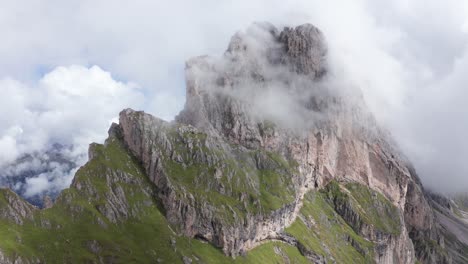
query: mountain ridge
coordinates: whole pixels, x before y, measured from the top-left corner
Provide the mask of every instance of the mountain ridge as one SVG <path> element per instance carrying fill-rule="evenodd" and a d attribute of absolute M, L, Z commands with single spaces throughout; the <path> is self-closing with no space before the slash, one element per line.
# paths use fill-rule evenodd
<path fill-rule="evenodd" d="M 119 124 L 112 124 L 105 145 L 90 144 L 89 162 L 78 171 L 70 188 L 62 192 L 50 208 L 38 211 L 7 191 L 0 192 L 11 199 L 0 200 L 0 217 L 4 225 L 0 232 L 6 239 L 0 242 L 0 261 L 7 263 L 116 263 L 129 262 L 148 263 L 153 260 L 159 263 L 279 262 L 290 263 L 341 263 L 351 261 L 357 263 L 442 263 L 459 262 L 468 256 L 462 243 L 439 224 L 441 218 L 434 210 L 450 215 L 452 211 L 437 209 L 438 200 L 425 193 L 422 184 L 408 160 L 403 156 L 389 135 L 366 108 L 362 93 L 342 87 L 329 78 L 326 43 L 323 34 L 315 26 L 308 24 L 280 31 L 269 23 L 258 23 L 232 38 L 224 55 L 220 58 L 198 57 L 188 61 L 186 68 L 187 95 L 185 107 L 173 122 L 166 122 L 143 112 L 126 109 L 120 113 Z"/>

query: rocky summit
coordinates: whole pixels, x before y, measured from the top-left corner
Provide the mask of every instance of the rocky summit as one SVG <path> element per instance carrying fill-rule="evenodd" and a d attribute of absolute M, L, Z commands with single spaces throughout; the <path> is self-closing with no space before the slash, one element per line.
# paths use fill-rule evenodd
<path fill-rule="evenodd" d="M 0 263 L 391 263 L 466 263 L 468 256 L 467 238 L 459 230 L 467 231 L 464 209 L 448 198 L 425 191 L 413 167 L 368 110 L 361 92 L 333 79 L 333 72 L 328 68 L 327 44 L 323 33 L 311 24 L 280 30 L 267 23 L 258 23 L 233 36 L 225 53 L 219 57 L 199 57 L 189 60 L 186 65 L 186 106 L 173 122 L 167 122 L 143 112 L 126 109 L 121 112 L 119 124 L 112 124 L 105 144 L 90 144 L 89 162 L 78 170 L 72 184 L 53 201 L 49 198 L 45 209 L 37 209 L 8 189 L 0 190 Z"/>

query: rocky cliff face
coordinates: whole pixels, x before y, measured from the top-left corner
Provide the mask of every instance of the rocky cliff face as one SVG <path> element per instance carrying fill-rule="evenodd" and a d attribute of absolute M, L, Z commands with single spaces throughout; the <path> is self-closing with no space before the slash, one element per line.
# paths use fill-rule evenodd
<path fill-rule="evenodd" d="M 223 170 L 223 155 L 230 156 L 236 161 L 242 160 L 254 170 L 269 169 L 271 161 L 254 155 L 249 155 L 250 151 L 275 153 L 288 164 L 296 164 L 293 168 L 284 167 L 282 173 L 289 173 L 290 182 L 284 187 L 292 190 L 293 199 L 270 211 L 256 212 L 243 208 L 248 214 L 238 218 L 230 225 L 212 215 L 213 211 L 209 209 L 205 211 L 197 209 L 197 197 L 193 196 L 186 200 L 168 199 L 164 204 L 170 220 L 185 228 L 185 235 L 201 237 L 223 248 L 224 252 L 234 256 L 255 246 L 267 239 L 276 239 L 281 236 L 282 230 L 294 222 L 303 203 L 304 194 L 311 190 L 324 188 L 331 180 L 360 183 L 382 194 L 397 208 L 393 216 L 401 220 L 398 235 L 380 232 L 372 225 L 365 225 L 356 211 L 346 204 L 334 204 L 336 210 L 357 233 L 380 245 L 375 260 L 382 263 L 412 263 L 415 259 L 414 246 L 408 234 L 416 241 L 436 241 L 439 245 L 443 244 L 434 225 L 434 215 L 425 197 L 420 183 L 407 162 L 393 146 L 387 134 L 378 127 L 371 114 L 366 111 L 365 104 L 359 94 L 351 98 L 344 91 L 334 90 L 326 80 L 326 47 L 322 33 L 312 25 L 303 25 L 293 29 L 287 28 L 280 32 L 270 24 L 253 25 L 246 33 L 239 33 L 233 37 L 223 58 L 198 57 L 187 62 L 187 105 L 176 120 L 182 131 L 190 131 L 195 134 L 202 133 L 204 138 L 199 149 L 205 145 L 208 150 L 219 148 L 214 154 L 196 150 L 184 157 L 176 149 L 163 142 L 151 145 L 144 142 L 165 140 L 167 133 L 155 134 L 156 128 L 165 127 L 145 115 L 128 110 L 121 113 L 120 125 L 130 150 L 141 159 L 148 174 L 163 191 L 161 198 L 171 197 L 175 188 L 164 169 L 164 158 L 176 155 L 182 165 L 190 167 L 190 162 L 195 161 L 213 169 L 215 179 L 230 173 Z M 302 124 L 289 123 L 269 109 L 259 109 L 255 104 L 271 93 L 287 95 L 293 104 L 284 108 L 291 119 L 298 116 L 303 117 Z M 211 190 L 224 194 L 239 177 L 228 178 L 226 183 L 210 186 Z M 449 261 L 434 251 L 428 256 L 420 256 L 437 261 Z M 244 178 L 254 186 L 257 178 L 246 172 Z M 249 192 L 237 193 L 240 202 L 244 204 Z M 184 148 L 192 148 L 193 142 L 181 142 Z M 249 198 L 262 206 L 261 199 Z M 252 188 L 253 193 L 261 193 L 260 189 Z M 166 153 L 161 154 L 161 146 L 165 146 Z M 185 189 L 181 195 L 188 195 Z"/>
<path fill-rule="evenodd" d="M 449 236 L 432 209 L 434 200 L 426 195 L 416 174 L 385 131 L 379 127 L 359 92 L 343 86 L 329 77 L 326 42 L 322 33 L 310 24 L 279 30 L 269 24 L 255 24 L 246 31 L 236 34 L 232 39 L 225 54 L 221 58 L 200 57 L 187 61 L 187 101 L 184 109 L 173 122 L 166 122 L 145 113 L 127 109 L 121 112 L 119 123 L 112 126 L 105 145 L 90 145 L 90 162 L 79 170 L 70 188 L 59 195 L 53 205 L 49 200 L 47 209 L 38 210 L 17 198 L 0 204 L 1 221 L 12 228 L 0 229 L 7 239 L 0 241 L 0 260 L 4 262 L 81 262 L 102 263 L 147 262 L 148 258 L 164 263 L 227 263 L 232 262 L 255 263 L 363 263 L 447 263 L 464 259 L 464 252 L 454 259 L 451 249 L 460 251 L 464 242 Z M 41 237 L 47 237 L 51 242 L 43 245 Z"/>
<path fill-rule="evenodd" d="M 18 196 L 17 194 L 8 189 L 0 189 L 0 205 L 2 209 L 0 213 L 0 218 L 14 221 L 17 224 L 23 224 L 26 219 L 30 219 L 32 217 L 33 213 L 37 208 L 31 205 Z"/>

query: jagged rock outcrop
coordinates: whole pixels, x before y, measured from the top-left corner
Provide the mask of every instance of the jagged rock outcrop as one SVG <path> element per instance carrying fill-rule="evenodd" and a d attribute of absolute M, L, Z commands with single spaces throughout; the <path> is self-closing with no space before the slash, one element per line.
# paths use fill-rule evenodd
<path fill-rule="evenodd" d="M 285 53 L 282 57 L 282 62 L 292 66 L 292 70 L 300 74 L 311 75 L 316 79 L 322 77 L 326 71 L 326 58 L 327 48 L 323 34 L 321 33 L 319 29 L 309 24 L 305 24 L 294 28 L 285 28 L 279 36 L 279 42 L 284 44 Z"/>
<path fill-rule="evenodd" d="M 121 113 L 120 124 L 124 140 L 131 151 L 140 159 L 150 178 L 159 190 L 158 196 L 164 206 L 169 221 L 180 227 L 185 235 L 205 239 L 223 248 L 226 253 L 234 256 L 253 247 L 263 240 L 276 237 L 276 233 L 293 222 L 300 207 L 302 193 L 295 189 L 293 174 L 298 173 L 288 161 L 265 151 L 252 151 L 231 146 L 218 138 L 207 135 L 190 126 L 166 123 L 147 114 L 126 110 Z M 268 184 L 282 184 L 285 191 L 276 193 L 266 193 L 264 181 L 272 181 Z M 208 195 L 198 192 L 203 189 Z M 224 199 L 216 202 L 217 198 Z"/>
<path fill-rule="evenodd" d="M 51 197 L 47 195 L 45 197 L 44 195 L 43 202 L 43 208 L 47 209 L 52 207 L 53 205 L 53 201 Z"/>
<path fill-rule="evenodd" d="M 17 224 L 23 224 L 24 220 L 32 218 L 33 212 L 38 209 L 25 201 L 15 193 L 8 189 L 0 189 L 0 218 L 5 220 L 12 221 Z"/>

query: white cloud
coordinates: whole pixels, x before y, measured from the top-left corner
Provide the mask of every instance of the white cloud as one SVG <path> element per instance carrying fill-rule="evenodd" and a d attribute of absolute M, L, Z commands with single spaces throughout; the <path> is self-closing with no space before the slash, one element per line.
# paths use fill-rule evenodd
<path fill-rule="evenodd" d="M 36 176 L 25 179 L 25 184 L 16 184 L 16 190 L 21 190 L 25 197 L 29 198 L 46 193 L 49 194 L 57 193 L 70 185 L 75 174 L 78 169 L 79 168 L 75 168 L 71 170 L 66 166 L 57 163 L 53 163 L 49 169 L 50 171 L 46 173 L 42 173 Z"/>
<path fill-rule="evenodd" d="M 8 165 L 20 156 L 27 154 L 35 156 L 51 148 L 52 144 L 58 143 L 66 147 L 59 150 L 61 156 L 81 166 L 87 159 L 87 149 L 90 142 L 104 142 L 110 122 L 116 119 L 120 110 L 127 107 L 137 108 L 144 104 L 144 96 L 137 85 L 130 83 L 124 83 L 114 80 L 109 73 L 96 66 L 89 68 L 78 66 L 69 67 L 59 67 L 48 73 L 36 83 L 30 84 L 22 83 L 8 79 L 0 80 L 0 89 L 5 92 L 0 108 L 2 112 L 2 122 L 0 128 L 0 166 L 4 175 L 21 175 L 22 171 L 47 169 L 49 172 L 27 179 L 25 186 L 18 186 L 26 188 L 25 196 L 31 196 L 45 190 L 56 191 L 64 188 L 71 182 L 70 167 L 47 162 L 38 164 L 38 158 L 23 161 L 18 171 Z"/>
<path fill-rule="evenodd" d="M 36 83 L 32 85 L 25 84 L 8 79 L 0 80 L 0 89 L 5 92 L 0 108 L 3 114 L 0 129 L 5 142 L 16 142 L 16 150 L 19 154 L 41 149 L 51 143 L 60 143 L 66 145 L 86 145 L 94 141 L 102 141 L 105 137 L 109 122 L 118 115 L 119 111 L 126 107 L 138 107 L 144 104 L 144 97 L 140 89 L 134 84 L 115 81 L 110 74 L 95 66 L 88 68 L 80 66 L 72 66 L 68 67 L 59 67 L 47 74 Z"/>
<path fill-rule="evenodd" d="M 50 189 L 50 185 L 49 180 L 45 174 L 41 174 L 35 177 L 26 179 L 27 191 L 26 189 L 25 195 L 26 197 L 30 197 L 41 193 L 49 189 Z"/>
<path fill-rule="evenodd" d="M 11 127 L 11 128 L 7 130 L 5 134 L 0 138 L 0 149 L 2 150 L 0 153 L 0 164 L 3 164 L 14 161 L 18 156 L 19 154 L 16 145 L 16 137 L 22 133 L 22 132 L 21 128 L 17 127 Z"/>

